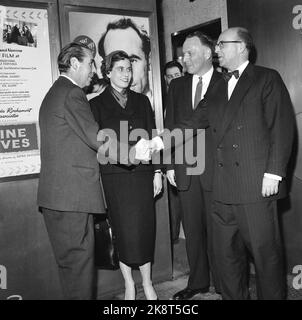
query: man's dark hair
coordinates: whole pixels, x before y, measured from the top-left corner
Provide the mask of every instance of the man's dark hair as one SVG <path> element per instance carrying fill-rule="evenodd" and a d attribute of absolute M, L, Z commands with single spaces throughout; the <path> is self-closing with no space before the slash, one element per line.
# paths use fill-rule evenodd
<path fill-rule="evenodd" d="M 167 62 L 164 67 L 164 74 L 166 74 L 167 69 L 174 68 L 172 67 L 177 67 L 182 74 L 183 69 L 182 65 L 177 61 L 173 60 L 168 62 Z"/>
<path fill-rule="evenodd" d="M 70 62 L 71 58 L 76 57 L 81 63 L 87 54 L 86 50 L 92 51 L 85 45 L 80 43 L 72 42 L 65 46 L 61 51 L 59 55 L 57 60 L 58 66 L 60 73 L 64 73 L 68 71 L 69 70 L 71 66 Z"/>
<path fill-rule="evenodd" d="M 119 61 L 127 59 L 130 63 L 130 59 L 126 52 L 125 52 L 121 50 L 117 50 L 119 51 L 114 51 L 107 55 L 102 62 L 101 68 L 101 72 L 103 77 L 106 81 L 108 84 L 110 81 L 110 80 L 107 75 L 112 69 L 115 63 Z"/>
<path fill-rule="evenodd" d="M 251 35 L 247 29 L 240 27 L 237 30 L 237 32 L 238 38 L 244 42 L 249 53 L 251 52 L 251 51 L 254 47 L 253 39 Z"/>
<path fill-rule="evenodd" d="M 130 28 L 134 29 L 134 30 L 138 35 L 142 41 L 142 51 L 144 52 L 146 60 L 148 61 L 149 56 L 151 49 L 150 43 L 150 39 L 146 32 L 144 31 L 140 31 L 134 22 L 129 18 L 122 18 L 115 22 L 113 22 L 108 24 L 106 30 L 100 39 L 98 43 L 98 51 L 99 55 L 103 58 L 105 57 L 104 44 L 105 38 L 107 34 L 110 30 L 115 30 L 122 29 L 124 30 Z"/>
<path fill-rule="evenodd" d="M 202 44 L 203 45 L 208 47 L 209 48 L 210 48 L 212 55 L 212 57 L 215 52 L 214 47 L 214 42 L 211 37 L 210 37 L 204 33 L 200 31 L 195 31 L 186 36 L 186 40 L 187 39 L 194 37 L 198 37 Z"/>

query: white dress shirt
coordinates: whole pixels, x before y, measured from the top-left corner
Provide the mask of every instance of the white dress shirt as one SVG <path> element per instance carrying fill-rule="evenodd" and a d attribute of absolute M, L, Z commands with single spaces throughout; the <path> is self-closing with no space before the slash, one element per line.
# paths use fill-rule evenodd
<path fill-rule="evenodd" d="M 74 84 L 78 86 L 78 84 L 72 79 L 65 74 L 61 74 L 60 76 L 67 78 L 69 80 Z"/>
<path fill-rule="evenodd" d="M 213 74 L 214 69 L 212 66 L 209 71 L 208 71 L 203 75 L 202 76 L 202 91 L 201 95 L 200 100 L 202 100 L 208 88 L 211 78 Z M 194 106 L 195 94 L 197 85 L 199 81 L 200 76 L 198 75 L 193 75 L 192 84 L 192 107 Z"/>

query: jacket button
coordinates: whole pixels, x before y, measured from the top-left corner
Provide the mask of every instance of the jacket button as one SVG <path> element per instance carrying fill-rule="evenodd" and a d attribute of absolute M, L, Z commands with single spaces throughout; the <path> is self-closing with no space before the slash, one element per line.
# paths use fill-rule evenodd
<path fill-rule="evenodd" d="M 241 125 L 240 125 L 236 127 L 238 128 L 236 129 L 240 130 L 244 127 Z"/>
<path fill-rule="evenodd" d="M 233 144 L 233 148 L 236 149 L 239 147 L 237 144 Z"/>
<path fill-rule="evenodd" d="M 235 162 L 235 164 L 238 168 L 239 165 L 239 162 Z"/>
<path fill-rule="evenodd" d="M 223 163 L 218 163 L 219 168 L 220 167 L 223 167 Z"/>
<path fill-rule="evenodd" d="M 216 129 L 214 128 L 213 127 L 213 132 L 216 133 Z"/>

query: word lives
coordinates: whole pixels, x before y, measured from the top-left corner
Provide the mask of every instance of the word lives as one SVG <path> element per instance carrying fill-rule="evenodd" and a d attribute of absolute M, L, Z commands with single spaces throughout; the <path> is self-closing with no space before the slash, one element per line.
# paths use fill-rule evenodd
<path fill-rule="evenodd" d="M 25 151 L 37 149 L 38 147 L 37 139 L 36 124 L 25 124 L 23 125 L 14 125 L 0 126 L 0 152 L 6 153 L 9 152 Z"/>

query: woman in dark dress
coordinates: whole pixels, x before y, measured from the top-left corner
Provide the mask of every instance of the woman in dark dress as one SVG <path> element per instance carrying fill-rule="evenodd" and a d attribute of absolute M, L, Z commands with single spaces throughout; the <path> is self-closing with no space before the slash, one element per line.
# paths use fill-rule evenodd
<path fill-rule="evenodd" d="M 109 216 L 117 242 L 121 271 L 125 281 L 125 300 L 135 299 L 135 285 L 132 275 L 132 267 L 139 267 L 145 295 L 148 300 L 158 299 L 153 287 L 151 277 L 151 262 L 153 261 L 155 240 L 155 218 L 154 197 L 161 192 L 162 186 L 161 172 L 151 164 L 139 164 L 128 167 L 120 164 L 107 164 L 101 166 L 102 179 L 107 203 Z M 115 51 L 108 55 L 104 60 L 101 68 L 103 76 L 109 83 L 104 92 L 90 101 L 92 112 L 101 129 L 111 129 L 116 132 L 118 139 L 122 139 L 136 129 L 143 129 L 148 132 L 150 139 L 152 132 L 155 127 L 153 112 L 149 100 L 145 95 L 134 92 L 129 89 L 132 76 L 131 62 L 127 54 L 122 51 Z M 119 127 L 125 125 L 124 130 Z"/>

